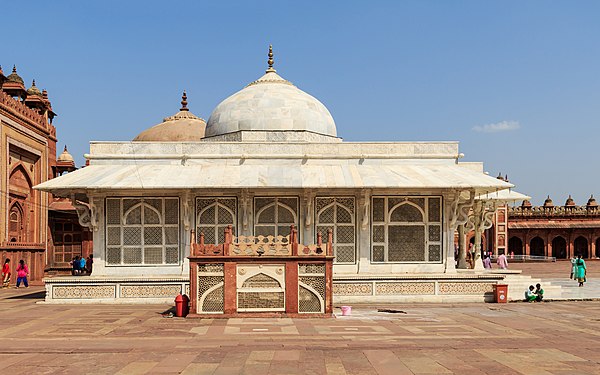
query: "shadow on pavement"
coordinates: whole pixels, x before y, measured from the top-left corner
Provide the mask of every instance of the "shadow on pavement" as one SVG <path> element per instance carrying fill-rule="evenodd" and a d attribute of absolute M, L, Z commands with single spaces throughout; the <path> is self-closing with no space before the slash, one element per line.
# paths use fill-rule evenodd
<path fill-rule="evenodd" d="M 8 299 L 45 299 L 46 293 L 45 289 L 44 291 L 40 291 L 26 294 L 22 294 L 10 297 L 5 298 Z"/>

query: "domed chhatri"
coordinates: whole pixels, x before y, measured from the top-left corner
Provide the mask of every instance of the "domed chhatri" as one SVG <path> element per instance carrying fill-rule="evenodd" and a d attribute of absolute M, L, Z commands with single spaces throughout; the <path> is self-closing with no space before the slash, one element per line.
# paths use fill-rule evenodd
<path fill-rule="evenodd" d="M 588 200 L 587 205 L 588 208 L 597 207 L 598 207 L 598 204 L 593 195 L 592 194 Z"/>
<path fill-rule="evenodd" d="M 187 107 L 187 93 L 184 91 L 182 96 L 181 107 L 180 111 L 174 115 L 164 118 L 163 122 L 148 129 L 140 133 L 134 140 L 144 142 L 189 142 L 198 141 L 203 138 L 205 133 L 206 123 L 203 119 L 198 117 L 191 113 Z"/>
<path fill-rule="evenodd" d="M 27 94 L 30 95 L 36 95 L 42 97 L 42 93 L 39 89 L 35 84 L 35 80 L 33 80 L 32 85 L 27 91 Z"/>
<path fill-rule="evenodd" d="M 565 203 L 565 206 L 568 207 L 572 207 L 576 206 L 576 205 L 572 197 L 570 196 L 572 195 L 569 195 Z"/>
<path fill-rule="evenodd" d="M 548 195 L 547 199 L 544 202 L 543 207 L 554 207 L 553 201 L 552 200 L 549 195 Z"/>
<path fill-rule="evenodd" d="M 314 97 L 299 89 L 290 82 L 278 75 L 273 67 L 273 54 L 272 49 L 270 45 L 269 52 L 268 68 L 263 76 L 252 82 L 243 89 L 232 95 L 220 103 L 210 116 L 206 129 L 206 137 L 218 136 L 233 133 L 249 131 L 258 132 L 308 132 L 321 135 L 325 141 L 329 137 L 334 137 L 331 141 L 338 140 L 335 123 L 332 116 L 325 106 Z"/>
<path fill-rule="evenodd" d="M 70 153 L 69 153 L 66 145 L 65 144 L 63 152 L 61 153 L 57 159 L 58 162 L 65 163 L 74 163 L 74 159 Z"/>
<path fill-rule="evenodd" d="M 7 81 L 12 82 L 18 83 L 22 85 L 24 85 L 24 81 L 23 80 L 17 73 L 16 65 L 14 65 L 12 71 L 12 73 L 6 77 Z"/>

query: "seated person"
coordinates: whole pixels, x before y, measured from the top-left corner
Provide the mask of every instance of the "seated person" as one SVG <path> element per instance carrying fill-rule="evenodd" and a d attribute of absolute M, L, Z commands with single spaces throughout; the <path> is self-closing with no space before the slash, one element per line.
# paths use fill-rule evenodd
<path fill-rule="evenodd" d="M 534 293 L 534 289 L 535 289 L 533 285 L 530 285 L 528 289 L 525 293 L 525 301 L 528 302 L 533 302 L 535 301 L 537 297 Z"/>
<path fill-rule="evenodd" d="M 78 275 L 80 272 L 80 263 L 78 255 L 73 258 L 72 265 L 72 275 Z"/>
<path fill-rule="evenodd" d="M 544 291 L 541 287 L 541 284 L 537 283 L 539 284 L 536 284 L 536 289 L 534 292 L 534 293 L 536 296 L 536 300 L 537 302 L 541 302 L 543 299 L 544 295 Z"/>
<path fill-rule="evenodd" d="M 79 269 L 80 267 L 80 274 L 84 274 L 86 271 L 86 260 L 82 255 L 79 260 L 80 264 Z"/>

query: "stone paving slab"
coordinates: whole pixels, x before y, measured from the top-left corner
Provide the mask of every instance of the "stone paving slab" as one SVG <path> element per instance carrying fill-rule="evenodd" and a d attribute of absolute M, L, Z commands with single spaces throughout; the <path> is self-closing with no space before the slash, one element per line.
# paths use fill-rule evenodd
<path fill-rule="evenodd" d="M 41 288 L 33 287 L 26 290 L 0 290 L 0 374 L 22 374 L 322 374 L 600 374 L 600 301 L 491 304 L 410 304 L 378 306 L 354 306 L 352 316 L 327 319 L 275 319 L 263 318 L 201 319 L 163 318 L 160 313 L 172 307 L 167 305 L 50 305 L 35 303 L 42 300 Z M 402 311 L 398 313 L 376 312 L 381 307 Z"/>

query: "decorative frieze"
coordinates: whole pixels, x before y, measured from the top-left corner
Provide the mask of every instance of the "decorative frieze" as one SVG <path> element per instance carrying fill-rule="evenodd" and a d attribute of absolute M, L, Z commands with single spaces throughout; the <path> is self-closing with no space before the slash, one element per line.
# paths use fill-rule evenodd
<path fill-rule="evenodd" d="M 122 285 L 120 288 L 120 294 L 121 298 L 149 298 L 172 297 L 176 296 L 182 292 L 182 287 L 180 283 L 176 285 Z"/>
<path fill-rule="evenodd" d="M 359 296 L 366 296 L 373 295 L 373 283 L 333 283 L 333 295 Z"/>
<path fill-rule="evenodd" d="M 99 299 L 114 298 L 116 297 L 115 292 L 116 289 L 114 285 L 80 285 L 76 286 L 52 286 L 52 299 Z"/>
<path fill-rule="evenodd" d="M 376 283 L 376 295 L 431 295 L 435 294 L 435 282 L 403 282 L 399 283 L 389 282 L 383 283 Z"/>
<path fill-rule="evenodd" d="M 493 283 L 485 283 L 463 282 L 440 282 L 438 285 L 438 294 L 455 295 L 463 295 L 480 294 L 484 294 L 489 292 L 493 292 Z"/>

